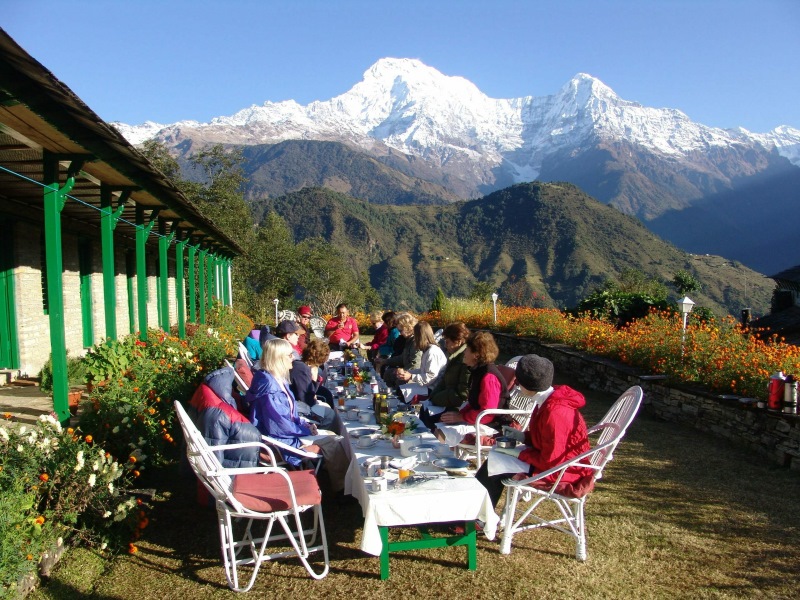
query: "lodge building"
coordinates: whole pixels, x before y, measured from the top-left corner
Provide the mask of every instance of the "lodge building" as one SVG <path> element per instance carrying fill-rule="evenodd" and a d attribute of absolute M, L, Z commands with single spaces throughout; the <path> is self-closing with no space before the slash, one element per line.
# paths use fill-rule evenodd
<path fill-rule="evenodd" d="M 54 408 L 60 420 L 68 418 L 66 355 L 79 356 L 94 344 L 151 328 L 174 329 L 184 337 L 186 321 L 205 323 L 206 312 L 214 300 L 231 305 L 231 264 L 242 249 L 222 232 L 113 127 L 103 121 L 68 88 L 0 28 L 0 374 L 4 380 L 21 376 L 35 376 L 53 352 Z"/>

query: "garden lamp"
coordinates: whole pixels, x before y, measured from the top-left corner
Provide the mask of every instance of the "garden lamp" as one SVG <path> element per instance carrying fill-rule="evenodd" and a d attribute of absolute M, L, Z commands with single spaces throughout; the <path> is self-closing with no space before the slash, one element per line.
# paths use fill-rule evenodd
<path fill-rule="evenodd" d="M 498 294 L 496 293 L 492 293 L 491 297 L 493 304 L 494 323 L 496 324 L 497 320 L 497 314 L 496 305 L 498 298 Z"/>
<path fill-rule="evenodd" d="M 685 335 L 688 316 L 695 304 L 688 296 L 686 296 L 677 302 L 682 315 L 682 326 L 681 349 L 681 356 L 684 352 Z"/>
<path fill-rule="evenodd" d="M 273 301 L 275 308 L 275 324 L 277 328 L 278 322 L 278 309 L 279 299 L 275 298 Z"/>

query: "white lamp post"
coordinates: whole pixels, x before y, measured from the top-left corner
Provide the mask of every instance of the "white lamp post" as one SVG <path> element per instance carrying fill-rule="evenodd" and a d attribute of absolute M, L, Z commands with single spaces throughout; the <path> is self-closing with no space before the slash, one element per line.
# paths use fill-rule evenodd
<path fill-rule="evenodd" d="M 496 324 L 497 320 L 497 314 L 496 305 L 498 298 L 498 294 L 496 293 L 492 293 L 491 297 L 493 304 L 494 323 Z"/>
<path fill-rule="evenodd" d="M 688 296 L 686 296 L 677 302 L 682 315 L 682 327 L 681 350 L 681 354 L 683 357 L 684 350 L 685 336 L 688 316 L 695 304 Z"/>
<path fill-rule="evenodd" d="M 277 327 L 278 323 L 278 309 L 279 299 L 275 298 L 273 301 L 275 308 L 275 324 Z"/>

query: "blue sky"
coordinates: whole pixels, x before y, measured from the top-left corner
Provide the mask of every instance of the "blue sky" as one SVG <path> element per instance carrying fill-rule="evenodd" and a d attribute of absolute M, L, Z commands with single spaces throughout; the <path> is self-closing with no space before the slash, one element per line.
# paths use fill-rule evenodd
<path fill-rule="evenodd" d="M 416 58 L 446 74 L 464 76 L 493 98 L 552 95 L 579 71 L 598 77 L 621 97 L 649 106 L 681 109 L 693 120 L 715 127 L 738 127 L 761 133 L 783 124 L 800 129 L 800 1 L 794 0 L 311 0 L 1 0 L 0 27 L 76 93 L 105 120 L 137 124 L 147 120 L 169 123 L 184 119 L 206 120 L 266 101 L 295 100 L 301 104 L 329 99 L 350 89 L 376 60 L 386 56 Z"/>

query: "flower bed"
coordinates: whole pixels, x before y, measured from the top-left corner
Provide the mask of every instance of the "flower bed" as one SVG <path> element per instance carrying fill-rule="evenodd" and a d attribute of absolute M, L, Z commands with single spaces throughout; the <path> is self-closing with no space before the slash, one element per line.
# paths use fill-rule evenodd
<path fill-rule="evenodd" d="M 132 335 L 95 346 L 86 356 L 86 368 L 96 384 L 81 407 L 79 427 L 64 429 L 52 416 L 43 417 L 34 429 L 7 422 L 0 427 L 0 597 L 16 597 L 18 584 L 27 574 L 34 573 L 42 556 L 61 542 L 91 544 L 103 551 L 136 552 L 137 535 L 148 524 L 147 503 L 131 494 L 131 486 L 147 467 L 158 466 L 177 457 L 177 425 L 174 418 L 173 400 L 187 401 L 205 374 L 219 367 L 225 358 L 236 354 L 237 344 L 253 327 L 248 317 L 216 304 L 209 313 L 207 325 L 188 324 L 186 341 L 156 329 L 149 331 L 145 342 Z"/>
<path fill-rule="evenodd" d="M 756 398 L 765 398 L 767 381 L 770 374 L 778 370 L 794 374 L 800 373 L 800 348 L 786 343 L 774 336 L 764 339 L 753 335 L 730 317 L 709 322 L 690 320 L 682 345 L 682 316 L 673 312 L 656 311 L 619 329 L 607 322 L 587 317 L 574 317 L 554 309 L 509 308 L 498 306 L 496 324 L 493 319 L 492 306 L 464 304 L 461 313 L 450 306 L 439 312 L 419 316 L 440 327 L 459 319 L 474 329 L 491 329 L 516 335 L 536 338 L 547 343 L 561 343 L 601 356 L 612 358 L 650 373 L 666 375 L 670 381 L 700 384 L 714 391 Z"/>

